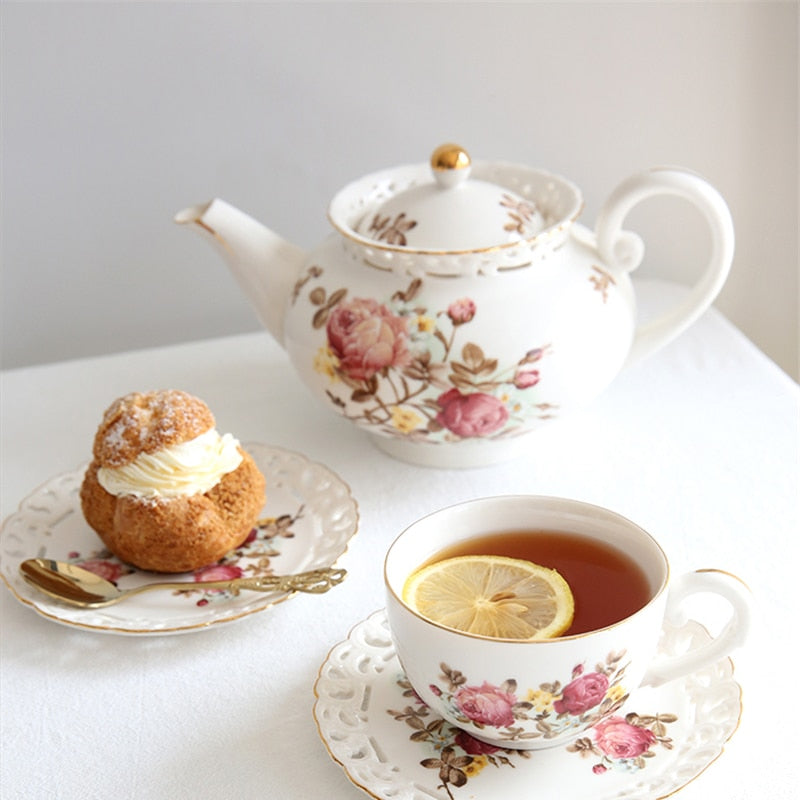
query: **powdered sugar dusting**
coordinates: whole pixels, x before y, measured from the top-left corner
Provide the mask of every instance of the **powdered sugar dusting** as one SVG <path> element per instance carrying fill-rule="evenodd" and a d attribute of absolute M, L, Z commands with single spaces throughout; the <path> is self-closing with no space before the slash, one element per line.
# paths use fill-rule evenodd
<path fill-rule="evenodd" d="M 107 467 L 116 467 L 129 463 L 141 453 L 152 453 L 169 446 L 192 439 L 214 427 L 215 423 L 213 415 L 203 401 L 177 389 L 149 393 L 132 393 L 116 400 L 106 411 L 95 441 L 94 455 Z"/>

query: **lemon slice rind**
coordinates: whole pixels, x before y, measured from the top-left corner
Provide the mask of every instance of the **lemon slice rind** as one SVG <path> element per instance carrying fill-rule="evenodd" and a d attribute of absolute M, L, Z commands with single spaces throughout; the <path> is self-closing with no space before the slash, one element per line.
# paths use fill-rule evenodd
<path fill-rule="evenodd" d="M 574 615 L 574 600 L 569 585 L 557 571 L 525 560 L 496 556 L 458 556 L 423 566 L 409 577 L 403 589 L 403 602 L 425 618 L 444 627 L 478 636 L 498 639 L 535 640 L 555 638 L 569 629 Z"/>

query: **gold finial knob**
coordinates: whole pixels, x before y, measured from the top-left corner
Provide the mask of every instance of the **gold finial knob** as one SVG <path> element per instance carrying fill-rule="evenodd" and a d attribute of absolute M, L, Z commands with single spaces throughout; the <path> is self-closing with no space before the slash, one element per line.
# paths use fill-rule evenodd
<path fill-rule="evenodd" d="M 448 143 L 440 146 L 435 149 L 431 157 L 431 165 L 432 169 L 437 171 L 444 170 L 459 170 L 470 166 L 471 162 L 470 156 L 461 146 L 452 143 Z"/>
<path fill-rule="evenodd" d="M 450 143 L 439 146 L 433 153 L 431 157 L 431 167 L 436 182 L 441 189 L 449 189 L 464 184 L 471 172 L 471 160 L 467 152 L 458 145 Z"/>

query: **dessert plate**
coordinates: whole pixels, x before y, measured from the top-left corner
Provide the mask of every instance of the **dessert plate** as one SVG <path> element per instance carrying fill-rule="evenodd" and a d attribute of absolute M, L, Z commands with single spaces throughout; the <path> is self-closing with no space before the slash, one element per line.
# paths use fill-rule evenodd
<path fill-rule="evenodd" d="M 201 581 L 271 573 L 294 573 L 333 565 L 346 549 L 358 526 L 358 508 L 349 488 L 332 470 L 295 452 L 257 443 L 244 444 L 267 481 L 267 500 L 257 526 L 243 544 L 214 565 L 185 575 L 187 590 L 154 592 L 138 595 L 115 606 L 97 609 L 78 609 L 49 598 L 27 584 L 19 573 L 19 565 L 25 558 L 42 557 L 68 561 L 84 566 L 125 588 L 165 578 L 161 575 L 137 570 L 113 557 L 84 519 L 80 506 L 79 492 L 86 467 L 54 477 L 21 502 L 19 510 L 6 520 L 0 532 L 0 575 L 17 599 L 48 619 L 84 629 L 117 634 L 170 634 L 195 631 L 240 619 L 286 600 L 292 593 L 242 591 L 237 595 L 222 590 L 203 590 Z"/>
<path fill-rule="evenodd" d="M 405 678 L 394 651 L 384 611 L 378 611 L 357 625 L 346 640 L 334 647 L 320 669 L 315 688 L 314 715 L 319 733 L 332 758 L 342 766 L 348 778 L 371 797 L 383 800 L 502 800 L 515 797 L 557 797 L 561 800 L 653 800 L 669 796 L 693 780 L 717 758 L 738 726 L 741 713 L 741 688 L 733 678 L 733 665 L 729 659 L 658 688 L 641 688 L 632 693 L 621 715 L 608 719 L 574 743 L 545 750 L 527 751 L 501 749 L 480 743 L 435 715 L 416 695 Z M 678 653 L 710 637 L 698 623 L 690 622 L 680 627 L 665 627 L 660 646 L 661 653 Z"/>

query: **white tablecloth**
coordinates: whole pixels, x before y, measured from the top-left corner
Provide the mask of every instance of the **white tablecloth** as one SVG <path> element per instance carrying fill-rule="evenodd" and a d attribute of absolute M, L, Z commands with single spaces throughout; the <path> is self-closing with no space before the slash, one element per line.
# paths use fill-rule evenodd
<path fill-rule="evenodd" d="M 198 633 L 161 637 L 127 637 L 81 631 L 42 619 L 1 587 L 0 608 L 2 626 L 0 796 L 5 800 L 55 798 L 335 798 L 345 800 L 362 796 L 328 755 L 312 719 L 312 685 L 329 650 L 358 622 L 384 605 L 381 566 L 387 545 L 408 523 L 438 507 L 479 496 L 507 493 L 567 495 L 612 508 L 641 524 L 662 542 L 675 574 L 700 567 L 720 567 L 745 579 L 759 604 L 756 628 L 749 644 L 732 658 L 744 693 L 742 721 L 721 757 L 679 794 L 681 798 L 744 800 L 797 797 L 798 773 L 790 732 L 798 708 L 796 687 L 798 483 L 800 389 L 717 312 L 711 309 L 685 334 L 647 361 L 624 372 L 591 408 L 534 435 L 528 454 L 509 464 L 463 471 L 439 471 L 403 464 L 382 454 L 355 429 L 326 410 L 300 385 L 285 355 L 266 332 L 10 371 L 2 374 L 2 515 L 5 519 L 41 483 L 86 461 L 101 413 L 113 398 L 132 390 L 179 387 L 206 399 L 225 432 L 301 452 L 335 470 L 350 487 L 359 504 L 360 528 L 341 564 L 350 571 L 346 582 L 323 597 L 298 596 L 264 613 Z M 641 284 L 641 307 L 653 308 L 675 289 L 667 284 Z"/>

